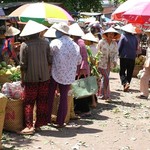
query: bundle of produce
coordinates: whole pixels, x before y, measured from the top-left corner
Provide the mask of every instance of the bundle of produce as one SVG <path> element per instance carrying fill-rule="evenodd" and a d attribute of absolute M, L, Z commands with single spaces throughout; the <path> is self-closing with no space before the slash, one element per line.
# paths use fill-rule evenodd
<path fill-rule="evenodd" d="M 20 71 L 20 66 L 13 66 L 8 64 L 7 66 L 7 63 L 5 61 L 1 61 L 3 62 L 0 62 L 0 83 L 3 83 L 13 81 L 19 81 L 20 79 L 21 74 Z"/>
<path fill-rule="evenodd" d="M 91 75 L 93 76 L 100 77 L 100 75 L 98 71 L 98 62 L 100 58 L 101 54 L 99 53 L 97 53 L 94 57 L 91 50 L 89 47 L 87 47 L 88 59 L 91 70 Z"/>

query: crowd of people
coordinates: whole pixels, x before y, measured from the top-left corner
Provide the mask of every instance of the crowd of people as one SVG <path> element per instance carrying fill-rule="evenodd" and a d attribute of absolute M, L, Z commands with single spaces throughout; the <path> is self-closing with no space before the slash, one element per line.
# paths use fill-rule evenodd
<path fill-rule="evenodd" d="M 130 24 L 125 25 L 116 30 L 113 26 L 103 30 L 99 22 L 97 22 L 86 31 L 81 28 L 77 22 L 75 23 L 69 24 L 62 22 L 54 24 L 49 28 L 32 20 L 27 22 L 22 31 L 20 31 L 12 26 L 7 29 L 6 33 L 7 39 L 13 38 L 20 33 L 19 36 L 25 39 L 19 46 L 19 63 L 21 71 L 21 83 L 24 88 L 23 104 L 24 120 L 24 129 L 19 134 L 33 134 L 35 131 L 40 130 L 40 127 L 52 123 L 51 118 L 52 110 L 56 92 L 60 92 L 60 100 L 58 108 L 56 123 L 52 125 L 58 128 L 65 126 L 65 118 L 67 114 L 68 104 L 68 93 L 71 88 L 71 84 L 76 80 L 94 75 L 92 73 L 93 57 L 98 56 L 97 62 L 94 64 L 97 71 L 97 76 L 98 92 L 86 98 L 79 98 L 74 97 L 74 110 L 77 115 L 81 117 L 86 117 L 91 115 L 91 108 L 97 106 L 97 99 L 102 99 L 108 102 L 111 102 L 111 91 L 109 83 L 110 74 L 110 70 L 118 65 L 120 69 L 119 73 L 122 86 L 124 92 L 128 92 L 131 84 L 136 55 L 140 53 L 138 51 L 139 43 L 136 34 L 137 34 L 134 26 Z M 143 75 L 140 80 L 140 92 L 139 98 L 147 99 L 149 94 L 148 90 L 148 86 L 150 75 L 149 71 L 150 67 L 149 45 L 148 44 L 147 57 L 144 67 L 145 70 Z M 8 45 L 8 49 L 3 50 L 1 54 L 4 56 L 13 56 Z M 33 122 L 33 110 L 36 103 L 36 119 L 34 124 Z M 148 37 L 150 36 L 150 30 L 145 31 Z M 90 51 L 91 55 L 87 52 Z"/>

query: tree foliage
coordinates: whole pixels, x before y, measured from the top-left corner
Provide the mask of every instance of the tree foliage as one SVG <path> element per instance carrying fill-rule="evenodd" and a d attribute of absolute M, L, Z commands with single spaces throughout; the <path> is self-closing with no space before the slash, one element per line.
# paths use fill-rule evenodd
<path fill-rule="evenodd" d="M 65 8 L 70 11 L 74 12 L 83 11 L 91 12 L 92 11 L 99 12 L 103 10 L 101 2 L 103 1 L 101 0 L 32 0 L 32 2 L 44 1 L 45 2 L 58 2 L 63 4 L 64 8 Z M 3 0 L 4 3 L 19 2 L 21 1 L 18 0 Z M 31 2 L 31 0 L 20 0 L 23 2 Z"/>
<path fill-rule="evenodd" d="M 96 11 L 94 12 L 102 11 L 103 7 L 102 9 L 102 3 L 101 5 L 102 0 L 77 0 L 79 1 L 73 0 L 61 0 L 62 3 L 63 3 L 64 7 L 71 11 L 77 11 L 75 12 L 81 11 L 85 11 L 89 12 L 94 11 L 92 12 Z M 59 0 L 52 0 L 50 1 L 56 2 L 61 1 Z"/>

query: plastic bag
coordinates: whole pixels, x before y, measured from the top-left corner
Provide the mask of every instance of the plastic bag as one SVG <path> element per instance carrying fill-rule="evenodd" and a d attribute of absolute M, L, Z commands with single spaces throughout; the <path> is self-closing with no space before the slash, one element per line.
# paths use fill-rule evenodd
<path fill-rule="evenodd" d="M 3 94 L 5 94 L 8 98 L 17 99 L 21 99 L 23 95 L 23 87 L 21 86 L 21 82 L 19 81 L 15 82 L 11 82 L 13 83 L 5 82 L 7 83 L 3 84 L 2 89 L 3 90 L 1 90 Z"/>

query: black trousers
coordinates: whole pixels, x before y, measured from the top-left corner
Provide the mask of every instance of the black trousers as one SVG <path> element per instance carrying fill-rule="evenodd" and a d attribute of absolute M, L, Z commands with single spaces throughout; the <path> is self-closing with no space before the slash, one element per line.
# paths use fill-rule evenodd
<path fill-rule="evenodd" d="M 134 68 L 135 63 L 135 59 L 120 58 L 120 73 L 119 71 L 120 78 L 122 85 L 126 84 L 127 82 L 130 83 L 131 81 Z"/>

